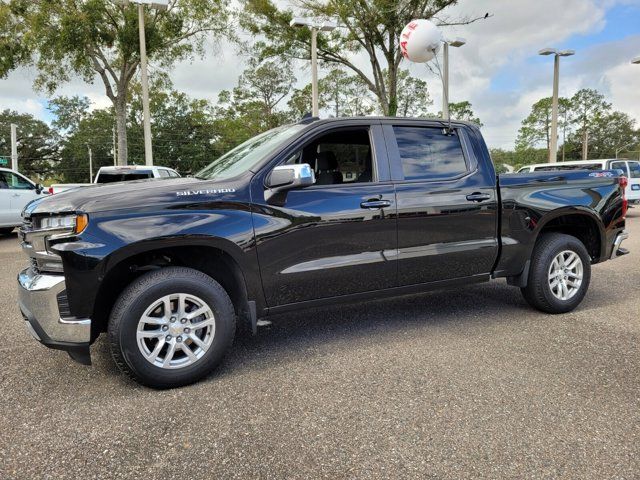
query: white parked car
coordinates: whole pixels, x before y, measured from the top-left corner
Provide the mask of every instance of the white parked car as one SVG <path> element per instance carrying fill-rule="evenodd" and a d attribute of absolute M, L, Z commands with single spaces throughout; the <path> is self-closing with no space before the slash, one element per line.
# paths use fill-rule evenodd
<path fill-rule="evenodd" d="M 622 159 L 599 159 L 595 160 L 571 161 L 528 165 L 519 169 L 517 173 L 524 173 L 544 171 L 552 171 L 575 170 L 581 169 L 588 170 L 604 170 L 615 169 L 622 170 L 628 181 L 625 194 L 628 200 L 632 203 L 640 203 L 640 162 L 636 160 Z"/>
<path fill-rule="evenodd" d="M 33 200 L 49 194 L 42 186 L 33 182 L 29 179 L 21 174 L 10 169 L 4 168 L 0 168 L 0 235 L 9 234 L 14 228 L 22 224 L 21 212 L 26 205 Z"/>
<path fill-rule="evenodd" d="M 85 187 L 95 184 L 100 184 L 136 180 L 156 178 L 162 178 L 181 177 L 176 171 L 170 168 L 161 166 L 109 166 L 107 167 L 101 167 L 98 172 L 93 183 L 71 184 L 53 184 L 49 189 L 49 193 L 53 194 L 57 194 L 70 189 Z"/>

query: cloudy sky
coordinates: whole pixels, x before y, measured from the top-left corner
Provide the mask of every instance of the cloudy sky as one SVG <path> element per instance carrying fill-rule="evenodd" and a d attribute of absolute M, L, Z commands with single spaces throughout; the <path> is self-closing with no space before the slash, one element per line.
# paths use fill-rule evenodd
<path fill-rule="evenodd" d="M 640 0 L 460 0 L 459 4 L 447 13 L 453 17 L 482 15 L 487 11 L 494 16 L 471 25 L 445 28 L 445 35 L 449 37 L 463 36 L 468 42 L 465 46 L 451 50 L 451 101 L 469 100 L 484 124 L 483 131 L 490 147 L 512 148 L 521 121 L 528 113 L 531 105 L 540 98 L 551 94 L 553 67 L 552 57 L 539 57 L 536 52 L 543 47 L 577 50 L 575 56 L 561 59 L 560 95 L 569 96 L 583 87 L 596 88 L 606 95 L 615 108 L 631 114 L 640 124 L 640 65 L 632 65 L 629 60 L 640 55 Z M 179 65 L 170 73 L 175 87 L 195 97 L 214 100 L 220 90 L 232 88 L 243 69 L 243 60 L 231 46 L 223 45 L 204 59 Z M 0 82 L 0 109 L 9 108 L 33 114 L 47 121 L 51 120 L 45 98 L 30 88 L 35 72 L 22 68 Z M 62 87 L 60 94 L 85 94 L 98 106 L 109 105 L 100 83 L 88 85 L 79 80 Z M 436 112 L 441 104 L 441 83 L 422 65 L 410 65 L 412 73 L 427 79 Z M 308 81 L 309 70 L 300 64 L 300 84 Z M 365 59 L 357 59 L 357 63 L 367 66 Z"/>

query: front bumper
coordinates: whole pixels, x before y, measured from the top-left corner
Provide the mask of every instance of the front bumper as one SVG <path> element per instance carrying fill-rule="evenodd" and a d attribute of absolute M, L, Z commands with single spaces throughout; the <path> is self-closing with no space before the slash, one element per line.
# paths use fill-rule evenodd
<path fill-rule="evenodd" d="M 27 324 L 27 328 L 33 337 L 41 343 L 49 347 L 68 351 L 72 358 L 83 363 L 88 363 L 89 347 L 91 339 L 91 319 L 63 318 L 60 312 L 59 296 L 64 294 L 66 288 L 64 275 L 51 275 L 35 273 L 31 267 L 19 273 L 18 278 L 18 299 L 20 309 Z"/>

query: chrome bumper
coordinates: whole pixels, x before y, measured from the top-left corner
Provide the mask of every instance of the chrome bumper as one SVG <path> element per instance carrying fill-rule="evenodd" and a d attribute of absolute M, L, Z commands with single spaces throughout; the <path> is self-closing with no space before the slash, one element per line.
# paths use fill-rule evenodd
<path fill-rule="evenodd" d="M 58 295 L 66 289 L 64 275 L 55 275 L 37 274 L 30 268 L 23 271 L 18 275 L 19 305 L 27 324 L 27 328 L 33 337 L 40 342 L 50 347 L 66 349 L 89 344 L 91 337 L 91 319 L 61 318 L 58 303 Z"/>
<path fill-rule="evenodd" d="M 620 248 L 623 241 L 627 239 L 629 236 L 628 232 L 624 231 L 618 233 L 614 241 L 611 255 L 609 259 L 613 259 L 628 253 L 627 249 L 622 249 Z"/>

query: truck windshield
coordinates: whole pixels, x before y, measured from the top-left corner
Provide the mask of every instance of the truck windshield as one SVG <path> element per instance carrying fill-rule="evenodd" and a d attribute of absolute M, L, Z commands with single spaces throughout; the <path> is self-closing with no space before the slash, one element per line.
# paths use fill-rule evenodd
<path fill-rule="evenodd" d="M 234 177 L 251 169 L 267 155 L 284 142 L 298 134 L 306 126 L 297 124 L 280 127 L 270 130 L 252 138 L 231 150 L 222 156 L 218 158 L 202 170 L 196 174 L 196 178 L 205 179 L 225 179 Z"/>

